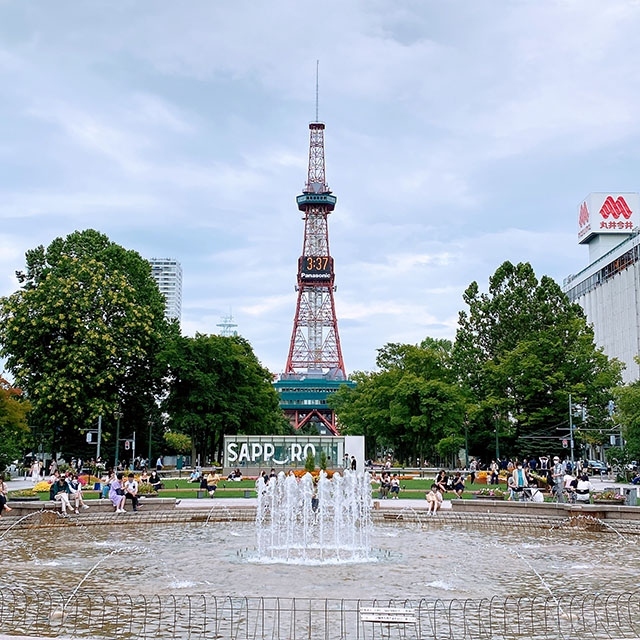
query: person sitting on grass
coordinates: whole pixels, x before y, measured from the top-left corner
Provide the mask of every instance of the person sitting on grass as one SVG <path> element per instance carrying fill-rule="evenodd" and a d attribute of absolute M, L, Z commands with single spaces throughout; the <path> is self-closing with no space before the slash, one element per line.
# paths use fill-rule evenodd
<path fill-rule="evenodd" d="M 155 491 L 159 491 L 160 489 L 164 488 L 161 479 L 156 470 L 152 470 L 151 474 L 149 478 L 149 482 L 152 486 Z"/>
<path fill-rule="evenodd" d="M 435 482 L 440 492 L 443 494 L 448 490 L 449 486 L 449 479 L 444 469 L 442 469 L 437 475 Z"/>

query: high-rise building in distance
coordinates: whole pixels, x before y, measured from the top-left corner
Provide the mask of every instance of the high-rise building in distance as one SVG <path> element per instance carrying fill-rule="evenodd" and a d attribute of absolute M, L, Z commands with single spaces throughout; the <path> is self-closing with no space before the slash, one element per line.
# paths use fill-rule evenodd
<path fill-rule="evenodd" d="M 149 261 L 152 267 L 152 275 L 165 299 L 165 317 L 170 320 L 176 319 L 180 323 L 181 315 L 182 287 L 182 269 L 181 265 L 177 260 L 168 258 L 151 258 Z"/>

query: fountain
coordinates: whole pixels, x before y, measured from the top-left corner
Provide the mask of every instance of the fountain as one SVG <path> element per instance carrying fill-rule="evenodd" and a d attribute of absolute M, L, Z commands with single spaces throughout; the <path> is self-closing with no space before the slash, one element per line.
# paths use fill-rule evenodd
<path fill-rule="evenodd" d="M 292 474 L 286 476 L 283 472 L 266 482 L 261 477 L 258 482 L 258 500 L 256 516 L 257 560 L 264 562 L 279 562 L 303 564 L 319 564 L 369 561 L 375 559 L 370 550 L 371 520 L 371 492 L 369 475 L 346 471 L 343 476 L 337 473 L 330 480 L 323 471 L 316 480 L 308 472 L 300 480 Z"/>
<path fill-rule="evenodd" d="M 310 475 L 299 480 L 283 475 L 259 485 L 256 523 L 222 521 L 195 511 L 178 524 L 163 523 L 162 514 L 146 514 L 130 527 L 121 521 L 100 519 L 80 539 L 63 519 L 38 528 L 13 527 L 0 538 L 0 551 L 7 560 L 0 575 L 0 632 L 47 636 L 65 633 L 77 638 L 220 638 L 252 640 L 279 637 L 335 640 L 346 638 L 452 638 L 480 640 L 499 637 L 555 639 L 564 637 L 599 638 L 639 637 L 640 623 L 630 612 L 637 609 L 638 595 L 623 591 L 633 588 L 640 565 L 633 535 L 617 535 L 574 525 L 552 529 L 539 518 L 451 513 L 439 518 L 421 518 L 410 509 L 401 512 L 403 519 L 384 519 L 372 510 L 367 476 L 348 473 L 330 480 L 321 476 L 316 485 Z M 374 622 L 361 612 L 381 609 L 406 610 L 407 623 Z"/>

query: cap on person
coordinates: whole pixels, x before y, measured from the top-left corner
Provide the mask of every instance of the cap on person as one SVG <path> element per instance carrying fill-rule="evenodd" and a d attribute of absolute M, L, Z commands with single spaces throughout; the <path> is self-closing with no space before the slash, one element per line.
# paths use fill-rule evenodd
<path fill-rule="evenodd" d="M 558 456 L 554 456 L 553 460 L 555 461 L 559 461 L 560 460 Z"/>

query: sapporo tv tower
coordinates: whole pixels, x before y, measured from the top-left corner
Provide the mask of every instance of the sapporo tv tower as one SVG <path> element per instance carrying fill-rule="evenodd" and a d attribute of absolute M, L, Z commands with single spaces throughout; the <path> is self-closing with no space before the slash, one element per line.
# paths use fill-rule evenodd
<path fill-rule="evenodd" d="M 318 85 L 316 77 L 316 121 L 309 124 L 310 136 L 308 176 L 302 194 L 297 197 L 298 209 L 303 212 L 304 233 L 302 254 L 298 260 L 297 283 L 297 301 L 289 350 L 284 373 L 275 385 L 280 397 L 281 408 L 295 429 L 306 427 L 312 432 L 338 434 L 335 413 L 327 405 L 327 397 L 343 384 L 353 385 L 347 378 L 341 348 L 334 300 L 335 282 L 334 262 L 329 250 L 328 215 L 334 210 L 337 198 L 331 192 L 326 182 L 324 140 L 325 124 L 318 121 Z"/>

